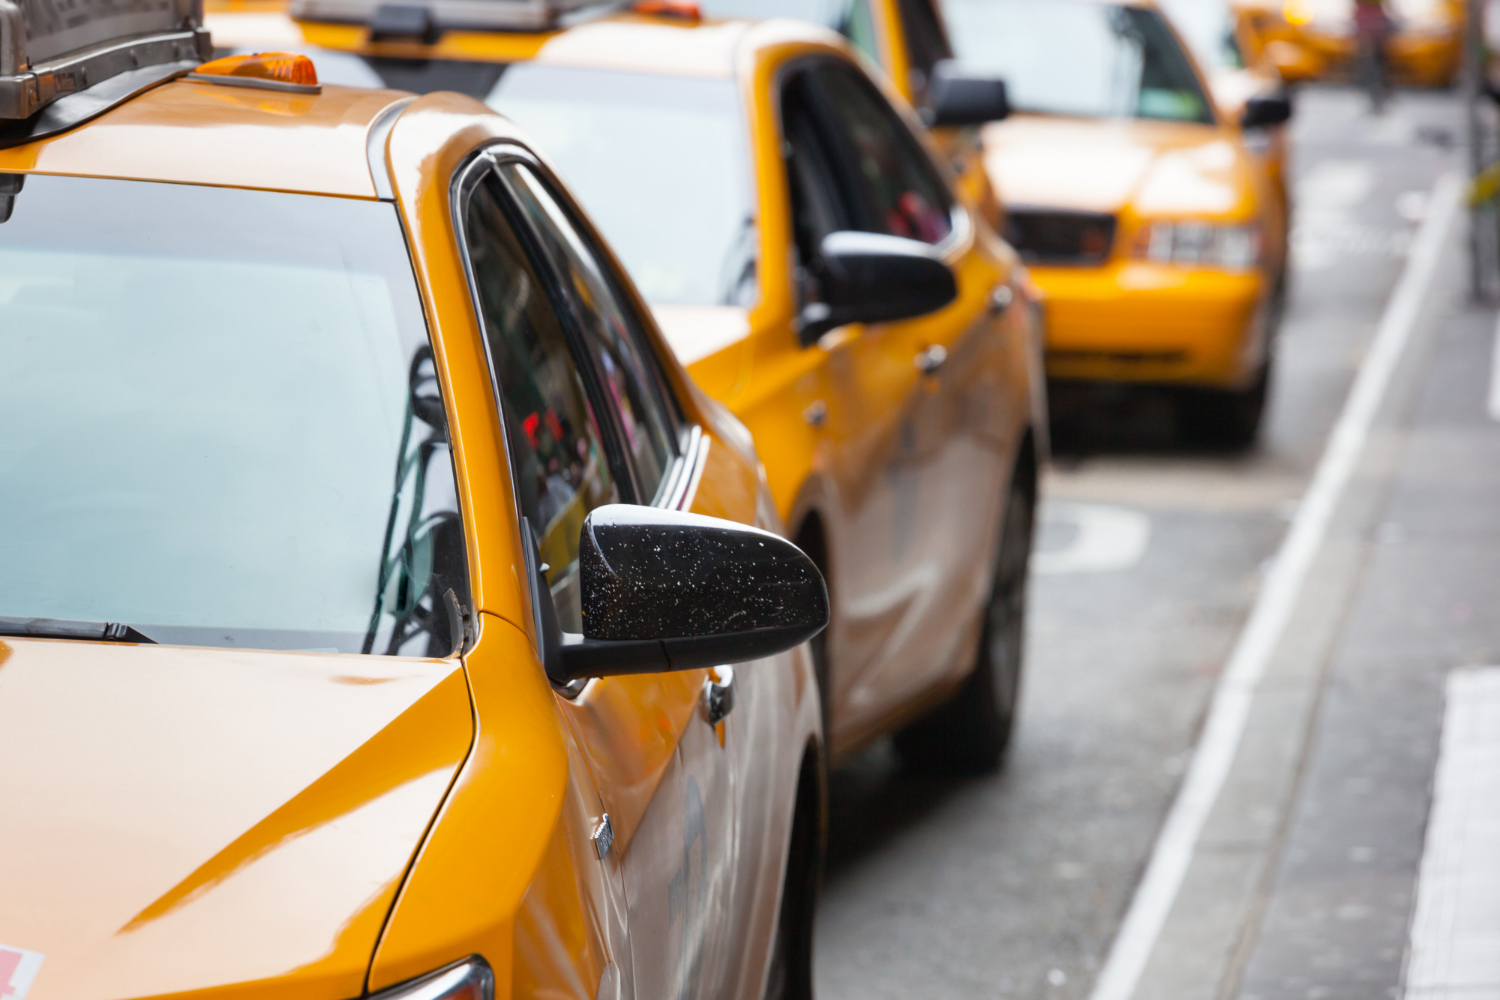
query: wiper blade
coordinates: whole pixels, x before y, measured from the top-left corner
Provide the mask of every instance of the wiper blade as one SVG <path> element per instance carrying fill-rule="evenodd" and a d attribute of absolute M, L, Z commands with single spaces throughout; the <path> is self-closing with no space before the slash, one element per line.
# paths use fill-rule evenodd
<path fill-rule="evenodd" d="M 71 620 L 47 618 L 24 618 L 0 616 L 0 636 L 14 636 L 142 643 L 156 642 L 129 625 L 121 623 Z"/>

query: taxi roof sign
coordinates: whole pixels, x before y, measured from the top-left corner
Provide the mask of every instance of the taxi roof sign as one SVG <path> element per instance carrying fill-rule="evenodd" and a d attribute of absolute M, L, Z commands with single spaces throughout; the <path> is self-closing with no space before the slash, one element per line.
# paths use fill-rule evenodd
<path fill-rule="evenodd" d="M 201 0 L 0 0 L 0 120 L 29 119 L 56 101 L 121 76 L 131 77 L 133 83 L 153 82 L 205 60 L 211 52 L 207 32 L 202 27 Z"/>
<path fill-rule="evenodd" d="M 404 21 L 422 24 L 428 32 L 452 29 L 531 31 L 542 31 L 562 26 L 570 15 L 588 10 L 620 8 L 621 0 L 409 0 L 393 3 L 389 0 L 292 0 L 290 15 L 300 20 L 369 24 L 373 26 Z"/>

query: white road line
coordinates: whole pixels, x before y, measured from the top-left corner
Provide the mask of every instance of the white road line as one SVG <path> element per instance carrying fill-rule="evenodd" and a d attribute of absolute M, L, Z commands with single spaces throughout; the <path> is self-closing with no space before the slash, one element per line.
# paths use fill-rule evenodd
<path fill-rule="evenodd" d="M 1491 374 L 1487 402 L 1487 412 L 1492 420 L 1500 421 L 1500 318 L 1497 318 L 1497 323 L 1494 335 L 1492 350 Z"/>
<path fill-rule="evenodd" d="M 1407 1000 L 1490 1000 L 1500 996 L 1500 851 L 1495 849 L 1500 829 L 1500 667 L 1458 669 L 1448 676 L 1442 742 L 1420 872 L 1405 990 Z"/>
<path fill-rule="evenodd" d="M 1043 521 L 1072 523 L 1077 530 L 1073 540 L 1064 548 L 1053 551 L 1041 550 L 1032 555 L 1032 570 L 1041 575 L 1108 572 L 1126 569 L 1138 563 L 1146 551 L 1150 533 L 1150 520 L 1145 514 L 1129 509 L 1104 505 L 1050 502 L 1043 507 Z"/>
<path fill-rule="evenodd" d="M 1092 992 L 1090 1000 L 1130 1000 L 1183 882 L 1202 830 L 1233 762 L 1257 686 L 1292 614 L 1304 580 L 1326 534 L 1332 515 L 1354 470 L 1371 425 L 1417 319 L 1421 302 L 1434 276 L 1447 233 L 1456 213 L 1462 179 L 1455 173 L 1439 178 L 1406 264 L 1297 514 L 1270 568 L 1255 605 L 1217 685 L 1204 729 L 1182 786 L 1155 845 L 1152 856 Z"/>

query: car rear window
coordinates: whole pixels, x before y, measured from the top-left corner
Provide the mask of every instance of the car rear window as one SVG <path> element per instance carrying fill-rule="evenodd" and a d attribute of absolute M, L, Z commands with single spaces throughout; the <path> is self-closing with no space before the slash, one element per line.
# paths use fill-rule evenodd
<path fill-rule="evenodd" d="M 273 192 L 97 179 L 28 176 L 0 236 L 0 422 L 0 616 L 120 622 L 165 643 L 410 655 L 448 655 L 455 639 L 447 592 L 466 604 L 464 548 L 442 402 L 409 257 L 393 205 Z"/>
<path fill-rule="evenodd" d="M 1128 117 L 1206 123 L 1212 122 L 1210 107 L 1187 55 L 1157 10 L 1087 0 L 945 0 L 944 11 L 957 58 L 967 67 L 1005 78 L 1012 104 L 1019 111 L 1095 117 Z"/>
<path fill-rule="evenodd" d="M 423 93 L 449 89 L 480 99 L 527 130 L 610 243 L 643 296 L 653 304 L 699 306 L 751 306 L 758 298 L 758 235 L 746 129 L 739 93 L 733 81 L 519 63 L 368 57 L 317 48 L 297 49 L 314 60 L 323 83 L 389 87 Z"/>

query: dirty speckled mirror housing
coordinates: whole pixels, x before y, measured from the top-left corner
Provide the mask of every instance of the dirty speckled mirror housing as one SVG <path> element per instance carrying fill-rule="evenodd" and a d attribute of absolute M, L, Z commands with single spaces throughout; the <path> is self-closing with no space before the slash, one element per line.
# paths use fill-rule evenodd
<path fill-rule="evenodd" d="M 619 504 L 599 507 L 588 516 L 581 531 L 580 564 L 584 635 L 562 634 L 557 656 L 548 658 L 553 681 L 564 683 L 584 677 L 687 669 L 751 660 L 779 653 L 809 640 L 828 625 L 829 608 L 826 585 L 816 565 L 796 545 L 777 535 L 745 525 L 694 514 Z"/>

